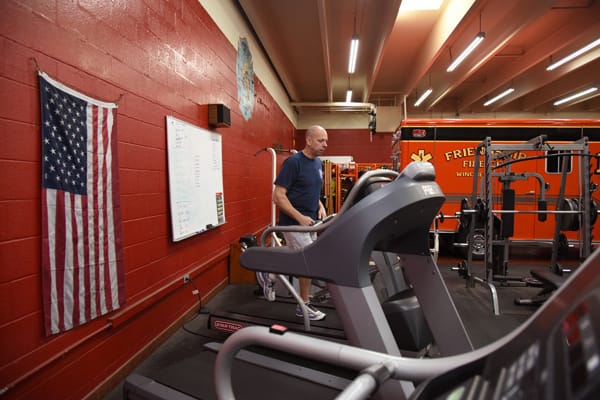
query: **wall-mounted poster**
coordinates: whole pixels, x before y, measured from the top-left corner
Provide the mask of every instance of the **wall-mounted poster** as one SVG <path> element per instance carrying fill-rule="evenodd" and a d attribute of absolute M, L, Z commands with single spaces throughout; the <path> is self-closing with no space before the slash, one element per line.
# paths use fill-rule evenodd
<path fill-rule="evenodd" d="M 253 61 L 249 46 L 246 38 L 240 38 L 238 42 L 237 63 L 236 72 L 237 70 L 237 76 L 238 98 L 240 109 L 245 120 L 247 120 L 251 117 L 254 104 L 254 84 Z"/>

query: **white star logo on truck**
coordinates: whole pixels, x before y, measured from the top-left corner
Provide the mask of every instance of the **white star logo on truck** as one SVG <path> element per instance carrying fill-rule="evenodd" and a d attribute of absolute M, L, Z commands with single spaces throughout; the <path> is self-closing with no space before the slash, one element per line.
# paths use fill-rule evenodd
<path fill-rule="evenodd" d="M 414 161 L 428 161 L 432 159 L 432 157 L 431 153 L 425 153 L 425 149 L 421 149 L 417 152 L 419 153 L 415 153 L 411 154 L 410 158 Z"/>

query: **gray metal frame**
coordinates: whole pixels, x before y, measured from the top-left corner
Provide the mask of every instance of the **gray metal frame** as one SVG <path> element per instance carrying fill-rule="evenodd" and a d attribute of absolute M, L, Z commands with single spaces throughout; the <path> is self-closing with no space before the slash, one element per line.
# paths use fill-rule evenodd
<path fill-rule="evenodd" d="M 473 183 L 471 199 L 471 205 L 475 206 L 479 193 L 484 203 L 486 212 L 485 251 L 484 259 L 485 273 L 484 278 L 475 276 L 471 273 L 472 257 L 472 242 L 471 238 L 476 224 L 476 213 L 471 213 L 471 222 L 469 228 L 469 236 L 466 266 L 467 286 L 472 287 L 477 283 L 489 289 L 492 297 L 492 310 L 495 315 L 500 315 L 496 288 L 493 283 L 493 244 L 504 244 L 504 250 L 505 264 L 507 261 L 509 240 L 493 241 L 494 227 L 494 212 L 507 212 L 507 210 L 493 210 L 493 201 L 492 178 L 501 176 L 502 174 L 492 172 L 492 161 L 502 159 L 517 151 L 548 150 L 557 150 L 579 152 L 582 157 L 578 157 L 579 167 L 579 181 L 581 190 L 579 203 L 580 229 L 580 256 L 583 260 L 591 254 L 591 222 L 588 210 L 591 198 L 589 187 L 590 177 L 590 164 L 588 138 L 584 137 L 571 143 L 548 143 L 546 135 L 540 135 L 523 143 L 515 144 L 493 144 L 491 137 L 487 137 L 475 148 Z M 558 215 L 553 243 L 555 248 L 560 232 L 560 218 L 561 212 L 558 208 L 564 199 L 564 189 L 566 173 L 563 168 L 563 173 L 559 197 L 557 201 L 557 210 L 548 210 L 547 213 Z M 481 153 L 484 157 L 484 164 L 483 178 L 481 183 L 482 189 L 478 192 L 479 167 Z M 557 249 L 553 248 L 551 263 L 551 267 L 555 267 L 557 259 Z M 506 174 L 510 173 L 510 165 L 506 165 Z"/>

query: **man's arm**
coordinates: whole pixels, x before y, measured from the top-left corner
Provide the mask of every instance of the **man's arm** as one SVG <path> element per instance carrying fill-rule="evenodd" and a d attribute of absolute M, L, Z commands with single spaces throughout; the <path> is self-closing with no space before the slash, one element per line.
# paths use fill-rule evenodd
<path fill-rule="evenodd" d="M 322 220 L 327 217 L 327 213 L 325 208 L 320 200 L 319 199 L 319 203 L 318 218 Z"/>
<path fill-rule="evenodd" d="M 286 214 L 297 221 L 299 225 L 308 226 L 312 225 L 315 221 L 313 219 L 300 213 L 299 211 L 295 209 L 289 200 L 287 196 L 287 190 L 284 186 L 275 185 L 272 198 L 277 207 Z M 320 215 L 322 204 L 319 201 L 320 205 L 319 210 Z"/>

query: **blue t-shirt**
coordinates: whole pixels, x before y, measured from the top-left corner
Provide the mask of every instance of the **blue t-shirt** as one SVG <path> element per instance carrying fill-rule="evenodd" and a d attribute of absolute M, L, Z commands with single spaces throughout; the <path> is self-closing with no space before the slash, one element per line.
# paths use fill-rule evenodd
<path fill-rule="evenodd" d="M 298 152 L 287 158 L 283 163 L 280 171 L 275 181 L 275 185 L 281 186 L 287 189 L 287 196 L 292 205 L 302 214 L 310 217 L 316 220 L 318 215 L 319 203 L 323 180 L 323 164 L 320 158 L 311 159 L 305 156 L 302 152 Z M 282 211 L 279 211 L 279 225 L 298 225 L 298 221 L 289 216 Z"/>

